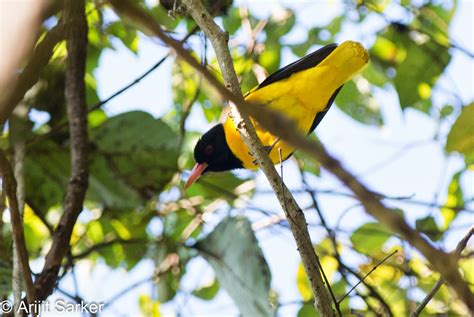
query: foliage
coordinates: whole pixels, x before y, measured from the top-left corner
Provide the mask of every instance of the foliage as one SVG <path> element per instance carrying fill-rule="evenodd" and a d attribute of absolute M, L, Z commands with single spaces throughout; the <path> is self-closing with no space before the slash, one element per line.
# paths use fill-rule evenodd
<path fill-rule="evenodd" d="M 185 122 L 190 113 L 202 112 L 208 123 L 215 123 L 221 116 L 223 102 L 213 89 L 203 82 L 192 68 L 179 59 L 174 59 L 170 79 L 174 104 L 162 118 L 155 118 L 146 112 L 134 111 L 112 116 L 95 106 L 99 100 L 95 76 L 103 51 L 127 49 L 138 57 L 144 35 L 135 25 L 114 15 L 110 8 L 92 0 L 88 0 L 86 9 L 89 27 L 86 84 L 88 116 L 90 178 L 83 216 L 75 226 L 71 241 L 71 258 L 74 263 L 103 263 L 112 269 L 134 269 L 140 262 L 151 261 L 155 267 L 154 292 L 137 297 L 137 305 L 144 316 L 159 316 L 164 303 L 175 304 L 181 293 L 206 302 L 219 300 L 219 294 L 228 293 L 243 316 L 271 316 L 283 305 L 272 288 L 272 275 L 249 218 L 229 216 L 244 210 L 258 209 L 250 201 L 258 188 L 252 173 L 227 173 L 207 175 L 184 193 L 181 177 L 193 164 L 192 149 L 200 133 L 187 129 Z M 266 75 L 279 69 L 288 55 L 293 60 L 337 39 L 344 29 L 362 27 L 375 18 L 384 18 L 384 26 L 372 32 L 371 63 L 359 76 L 344 86 L 334 104 L 349 118 L 376 131 L 387 121 L 380 96 L 390 94 L 398 99 L 401 112 L 417 111 L 443 129 L 432 139 L 440 142 L 447 158 L 462 154 L 465 165 L 450 177 L 449 185 L 444 189 L 445 205 L 431 206 L 429 214 L 413 216 L 412 225 L 433 242 L 444 243 L 456 219 L 464 214 L 468 201 L 463 191 L 463 179 L 469 177 L 474 164 L 474 103 L 438 104 L 438 79 L 444 75 L 453 55 L 454 48 L 449 30 L 458 3 L 407 1 L 356 1 L 355 5 L 345 4 L 345 9 L 324 25 L 313 25 L 303 29 L 295 8 L 281 8 L 266 16 L 227 1 L 216 18 L 230 35 L 232 56 L 244 92 L 250 90 Z M 348 313 L 354 309 L 362 314 L 384 314 L 388 308 L 395 316 L 406 316 L 436 283 L 439 276 L 432 272 L 430 266 L 389 230 L 370 220 L 366 219 L 346 232 L 332 227 L 334 236 L 314 242 L 325 272 L 337 298 L 342 298 L 351 287 L 395 248 L 400 251 L 371 274 L 365 282 L 340 303 L 341 312 Z M 1 148 L 11 149 L 21 129 L 21 140 L 27 140 L 27 153 L 24 161 L 26 180 L 25 236 L 31 260 L 43 259 L 51 240 L 50 229 L 57 225 L 70 173 L 69 135 L 63 124 L 66 120 L 64 90 L 66 49 L 63 42 L 56 47 L 53 58 L 43 70 L 38 82 L 22 102 L 32 110 L 48 115 L 48 121 L 40 125 L 31 118 L 21 122 L 10 121 L 9 131 L 0 140 Z M 136 0 L 151 13 L 166 30 L 181 38 L 195 26 L 188 16 L 168 16 L 168 9 L 152 1 Z M 0 299 L 11 292 L 8 277 L 11 273 L 10 230 L 0 221 Z M 449 288 L 444 285 L 425 310 L 430 313 L 462 314 L 466 312 Z M 296 272 L 292 272 L 301 300 L 297 316 L 315 316 L 310 287 L 301 264 Z M 192 289 L 183 285 L 196 258 L 204 259 L 214 272 L 215 278 L 210 284 L 199 283 Z M 218 66 L 214 55 L 207 51 L 200 35 L 193 35 L 187 45 L 218 76 Z M 297 152 L 294 157 L 303 173 L 314 178 L 323 178 L 319 164 L 304 154 Z M 460 267 L 472 285 L 472 259 L 464 259 Z M 391 21 L 388 11 L 394 8 L 406 12 L 404 21 Z M 48 21 L 58 20 L 62 12 L 56 12 Z M 344 263 L 345 257 L 358 259 Z M 302 31 L 303 37 L 293 36 Z"/>

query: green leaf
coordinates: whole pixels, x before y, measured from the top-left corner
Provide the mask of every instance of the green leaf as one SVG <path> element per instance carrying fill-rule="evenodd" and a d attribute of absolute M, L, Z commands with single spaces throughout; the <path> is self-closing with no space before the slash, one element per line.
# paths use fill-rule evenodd
<path fill-rule="evenodd" d="M 449 226 L 454 219 L 455 219 L 459 212 L 455 209 L 449 207 L 459 207 L 464 205 L 464 201 L 462 188 L 460 185 L 460 177 L 462 174 L 463 170 L 454 174 L 450 183 L 448 187 L 448 194 L 444 205 L 447 206 L 440 209 L 441 214 L 444 222 L 442 228 L 444 230 L 448 229 Z"/>
<path fill-rule="evenodd" d="M 34 258 L 35 256 L 39 256 L 39 253 L 50 236 L 48 229 L 40 219 L 36 216 L 31 208 L 27 205 L 25 205 L 24 214 L 24 229 L 26 244 L 28 250 L 30 254 L 30 258 Z"/>
<path fill-rule="evenodd" d="M 442 238 L 443 234 L 443 233 L 438 227 L 433 217 L 432 216 L 428 216 L 420 219 L 417 219 L 415 224 L 416 230 L 422 232 L 428 236 L 428 237 L 434 241 L 436 241 Z"/>
<path fill-rule="evenodd" d="M 29 176 L 26 179 L 26 201 L 32 208 L 41 212 L 45 212 L 53 206 L 62 204 L 68 181 L 68 177 L 70 174 L 70 168 L 69 164 L 70 158 L 67 150 L 64 150 L 50 141 L 44 141 L 32 145 L 28 150 L 25 157 L 25 174 Z"/>
<path fill-rule="evenodd" d="M 368 63 L 368 64 L 364 69 L 362 73 L 362 76 L 370 82 L 370 83 L 379 87 L 383 87 L 387 82 L 388 84 L 389 79 L 385 72 L 384 71 L 376 61 L 375 61 Z"/>
<path fill-rule="evenodd" d="M 451 152 L 456 151 L 462 153 L 468 157 L 474 157 L 474 103 L 472 103 L 464 107 L 461 113 L 451 128 L 447 138 L 446 147 L 446 151 Z"/>
<path fill-rule="evenodd" d="M 156 120 L 147 113 L 137 111 L 122 114 L 108 119 L 91 131 L 91 142 L 89 188 L 87 194 L 87 199 L 97 202 L 106 207 L 117 209 L 132 209 L 142 205 L 150 198 L 162 191 L 177 170 L 178 149 L 177 134 L 167 125 L 160 120 Z M 32 145 L 27 152 L 25 160 L 25 169 L 28 176 L 26 182 L 27 202 L 36 210 L 45 212 L 54 205 L 62 205 L 70 174 L 70 157 L 67 147 L 60 147 L 53 142 L 46 140 Z M 41 191 L 36 190 L 41 187 Z"/>
<path fill-rule="evenodd" d="M 170 239 L 174 241 L 182 241 L 184 232 L 188 227 L 192 221 L 196 219 L 197 215 L 190 212 L 184 209 L 180 209 L 167 215 L 163 222 L 163 235 Z M 190 236 L 196 238 L 201 231 L 202 227 L 200 224 L 196 226 L 192 232 L 186 234 Z"/>
<path fill-rule="evenodd" d="M 272 42 L 268 41 L 265 46 L 265 50 L 259 55 L 258 63 L 266 69 L 268 73 L 274 73 L 279 69 L 281 57 L 281 47 L 279 43 Z"/>
<path fill-rule="evenodd" d="M 138 50 L 139 37 L 138 37 L 136 29 L 133 28 L 125 24 L 121 21 L 115 21 L 108 25 L 107 32 L 119 39 L 129 50 L 135 54 L 137 54 Z"/>
<path fill-rule="evenodd" d="M 301 151 L 296 151 L 294 154 L 295 159 L 297 160 L 298 164 L 303 171 L 308 172 L 314 175 L 319 176 L 321 171 L 319 162 L 314 159 L 315 158 L 308 155 Z"/>
<path fill-rule="evenodd" d="M 354 247 L 361 252 L 369 255 L 374 253 L 380 251 L 387 240 L 391 237 L 391 233 L 387 230 L 379 223 L 365 223 L 360 227 L 353 232 L 350 239 Z"/>
<path fill-rule="evenodd" d="M 164 27 L 168 30 L 173 30 L 177 27 L 179 23 L 179 19 L 176 19 L 169 16 L 168 11 L 164 7 L 160 5 L 157 5 L 151 9 L 151 11 L 152 15 L 156 18 L 160 25 Z"/>
<path fill-rule="evenodd" d="M 306 303 L 302 305 L 297 314 L 297 317 L 316 317 L 320 316 L 319 312 L 317 311 L 313 305 L 309 303 Z"/>
<path fill-rule="evenodd" d="M 227 14 L 227 15 L 224 16 L 222 20 L 225 31 L 226 31 L 231 35 L 235 34 L 235 33 L 242 25 L 242 23 L 240 13 L 240 9 L 236 7 L 232 7 Z"/>
<path fill-rule="evenodd" d="M 208 236 L 197 243 L 196 247 L 200 254 L 207 260 L 214 270 L 217 278 L 223 287 L 233 299 L 238 307 L 242 316 L 274 316 L 274 309 L 270 306 L 269 299 L 271 276 L 270 270 L 256 239 L 250 223 L 246 218 L 240 217 L 226 217 Z"/>
<path fill-rule="evenodd" d="M 383 124 L 383 120 L 379 103 L 372 94 L 367 80 L 357 77 L 352 81 L 347 82 L 343 87 L 336 98 L 335 104 L 344 112 L 352 118 L 357 121 L 364 124 L 380 126 Z M 360 90 L 354 81 L 360 83 L 361 88 Z"/>
<path fill-rule="evenodd" d="M 291 30 L 295 24 L 296 20 L 294 12 L 291 10 L 282 8 L 278 10 L 275 10 L 270 19 L 266 25 L 264 29 L 267 35 L 267 39 L 266 44 L 269 44 L 271 42 L 275 43 L 279 43 L 280 39 L 286 34 L 291 31 Z"/>
<path fill-rule="evenodd" d="M 215 297 L 218 292 L 220 288 L 220 285 L 217 279 L 215 279 L 208 285 L 199 287 L 192 292 L 193 295 L 197 297 L 207 301 L 211 300 Z"/>
<path fill-rule="evenodd" d="M 91 134 L 99 159 L 98 163 L 102 166 L 96 169 L 97 173 L 102 171 L 101 177 L 97 177 L 97 182 L 92 181 L 90 186 L 89 195 L 93 200 L 101 202 L 111 207 L 122 208 L 135 204 L 139 199 L 146 200 L 159 193 L 170 180 L 177 170 L 178 146 L 178 136 L 170 127 L 160 120 L 155 119 L 147 113 L 139 111 L 132 111 L 108 119 L 94 130 Z M 135 191 L 135 195 L 127 196 L 121 196 L 124 191 L 128 192 Z M 112 188 L 112 182 L 116 182 L 117 186 Z M 112 193 L 113 196 L 106 196 L 105 193 Z M 101 191 L 103 195 L 96 195 Z M 126 203 L 129 199 L 133 203 Z M 103 187 L 104 182 L 108 185 Z"/>
<path fill-rule="evenodd" d="M 400 49 L 404 51 L 405 58 L 401 62 L 396 69 L 396 75 L 394 79 L 394 84 L 399 96 L 401 108 L 414 107 L 424 111 L 423 102 L 431 97 L 431 88 L 449 63 L 451 56 L 447 48 L 422 35 L 411 32 L 399 31 L 392 27 L 387 35 L 397 46 Z"/>

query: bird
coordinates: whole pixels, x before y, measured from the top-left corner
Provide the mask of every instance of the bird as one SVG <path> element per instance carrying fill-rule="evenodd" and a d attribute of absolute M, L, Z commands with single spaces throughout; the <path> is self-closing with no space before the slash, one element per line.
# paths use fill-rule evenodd
<path fill-rule="evenodd" d="M 244 96 L 245 100 L 258 106 L 265 106 L 293 120 L 299 132 L 307 135 L 311 134 L 325 116 L 344 84 L 362 71 L 369 61 L 369 54 L 362 44 L 354 41 L 346 41 L 339 45 L 333 43 L 325 46 L 286 66 L 272 74 Z M 219 123 L 206 132 L 198 141 L 194 149 L 194 156 L 196 163 L 184 187 L 186 189 L 199 179 L 201 175 L 210 172 L 220 172 L 243 168 L 253 170 L 258 168 L 254 158 L 250 155 L 249 150 L 241 138 L 232 118 L 227 116 L 224 123 Z M 257 121 L 251 119 L 257 134 L 273 163 L 277 164 L 289 158 L 296 149 L 261 127 Z"/>

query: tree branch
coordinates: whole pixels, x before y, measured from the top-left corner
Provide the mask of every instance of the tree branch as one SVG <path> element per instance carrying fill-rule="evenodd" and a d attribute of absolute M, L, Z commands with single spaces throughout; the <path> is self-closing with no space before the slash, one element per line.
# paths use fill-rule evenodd
<path fill-rule="evenodd" d="M 230 104 L 231 114 L 241 137 L 250 150 L 252 156 L 256 159 L 259 166 L 264 173 L 273 189 L 288 220 L 300 254 L 305 271 L 309 279 L 317 307 L 323 316 L 334 315 L 329 294 L 321 275 L 322 269 L 310 238 L 305 217 L 300 208 L 278 174 L 262 145 L 247 114 L 241 113 L 237 107 Z M 233 62 L 228 46 L 228 34 L 220 29 L 200 0 L 183 0 L 184 5 L 197 24 L 204 32 L 214 48 L 226 87 L 237 97 L 243 100 L 240 84 L 234 69 Z"/>
<path fill-rule="evenodd" d="M 293 121 L 265 107 L 258 106 L 244 101 L 242 97 L 231 92 L 224 86 L 186 50 L 175 40 L 167 36 L 156 21 L 149 15 L 139 8 L 127 1 L 110 0 L 114 8 L 121 14 L 133 20 L 138 23 L 176 51 L 178 55 L 200 73 L 217 91 L 223 97 L 234 103 L 243 114 L 250 115 L 265 129 L 271 133 L 278 136 L 292 146 L 301 150 L 315 158 L 327 170 L 333 174 L 356 195 L 368 214 L 372 216 L 389 229 L 400 235 L 421 252 L 432 265 L 447 281 L 470 310 L 474 313 L 474 298 L 468 286 L 457 270 L 457 261 L 444 252 L 436 248 L 416 231 L 410 227 L 402 216 L 394 210 L 385 206 L 379 197 L 371 191 L 342 166 L 340 162 L 329 154 L 321 144 L 313 141 L 300 134 Z M 303 217 L 298 216 L 297 218 L 288 218 L 293 229 L 302 234 L 302 230 L 307 231 L 306 224 Z M 279 203 L 296 205 L 291 195 L 287 196 L 287 188 L 279 185 L 274 189 L 278 197 L 283 197 L 288 200 Z M 261 169 L 270 176 L 272 180 L 271 184 L 278 183 L 278 177 L 273 167 L 265 171 L 266 165 L 264 164 Z M 260 152 L 252 152 L 260 164 L 262 160 L 268 159 L 266 155 L 259 156 Z M 300 250 L 301 254 L 311 254 L 312 245 L 304 245 L 305 250 Z M 313 268 L 317 268 L 317 263 L 305 258 L 302 262 L 313 263 Z M 302 214 L 299 210 L 295 210 L 296 215 Z M 320 273 L 316 274 L 308 274 L 309 278 Z M 298 245 L 304 241 L 297 240 Z M 312 273 L 318 271 L 313 269 Z M 329 300 L 329 296 L 325 297 Z"/>
<path fill-rule="evenodd" d="M 33 303 L 37 299 L 29 265 L 29 258 L 25 240 L 22 222 L 21 220 L 17 197 L 17 184 L 10 164 L 3 151 L 0 149 L 0 168 L 2 179 L 3 190 L 8 198 L 11 222 L 12 226 L 13 237 L 17 252 L 23 277 L 25 284 L 28 302 Z"/>
<path fill-rule="evenodd" d="M 417 308 L 411 315 L 412 317 L 416 317 L 420 315 L 422 311 L 431 300 L 444 283 L 445 282 L 444 278 L 440 278 L 433 288 L 431 290 L 423 300 Z M 466 247 L 469 240 L 474 233 L 474 226 L 471 227 L 464 237 L 460 241 L 457 246 L 452 255 L 458 259 L 460 258 L 461 253 Z"/>
<path fill-rule="evenodd" d="M 17 199 L 20 221 L 23 229 L 24 210 L 25 204 L 25 175 L 24 171 L 25 147 L 25 142 L 22 133 L 24 130 L 24 122 L 25 121 L 29 108 L 23 105 L 16 108 L 9 120 L 10 140 L 13 145 L 13 164 L 14 176 L 17 183 Z M 13 247 L 13 263 L 12 282 L 14 305 L 14 315 L 19 316 L 21 315 L 18 309 L 22 299 L 23 277 L 22 278 L 21 262 L 17 245 L 14 240 Z"/>
<path fill-rule="evenodd" d="M 66 76 L 66 86 L 65 91 L 69 123 L 71 150 L 71 174 L 64 202 L 63 213 L 54 234 L 51 248 L 46 256 L 44 267 L 35 284 L 38 294 L 38 299 L 43 300 L 47 298 L 52 291 L 56 282 L 62 260 L 70 249 L 69 243 L 74 225 L 81 211 L 88 183 L 88 162 L 87 111 L 85 99 L 85 85 L 84 81 L 87 46 L 87 24 L 85 16 L 85 0 L 67 0 L 64 13 L 65 29 L 67 33 L 67 48 L 68 54 Z"/>

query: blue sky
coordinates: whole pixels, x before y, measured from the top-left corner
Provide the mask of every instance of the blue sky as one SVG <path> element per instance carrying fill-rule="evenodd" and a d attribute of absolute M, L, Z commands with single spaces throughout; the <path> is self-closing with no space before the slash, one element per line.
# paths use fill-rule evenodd
<path fill-rule="evenodd" d="M 331 153 L 342 160 L 345 166 L 357 175 L 372 189 L 391 196 L 412 196 L 418 200 L 432 201 L 438 192 L 437 202 L 444 203 L 446 189 L 452 175 L 463 166 L 462 157 L 454 155 L 446 158 L 443 153 L 443 144 L 432 140 L 436 125 L 429 117 L 415 110 L 400 111 L 397 97 L 393 90 L 377 92 L 386 124 L 381 128 L 370 127 L 359 124 L 344 114 L 334 106 L 316 130 L 319 137 Z M 156 41 L 142 37 L 138 56 L 133 55 L 119 43 L 114 43 L 116 50 L 107 49 L 103 54 L 96 75 L 100 97 L 105 98 L 133 80 L 166 54 L 168 50 Z M 271 268 L 273 276 L 272 287 L 279 293 L 281 302 L 288 302 L 300 299 L 296 286 L 296 273 L 299 258 L 290 232 L 265 230 L 257 233 L 262 248 Z M 172 105 L 170 76 L 173 59 L 168 59 L 161 67 L 140 83 L 106 105 L 104 109 L 111 115 L 131 110 L 141 109 L 159 117 L 168 111 Z M 103 265 L 92 267 L 85 261 L 77 267 L 80 287 L 87 300 L 106 300 L 120 290 L 153 272 L 153 264 L 149 261 L 144 261 L 130 272 L 119 269 L 112 272 Z M 282 4 L 295 10 L 299 25 L 288 37 L 289 41 L 302 38 L 307 27 L 325 24 L 344 9 L 340 1 L 267 1 L 238 1 L 263 17 L 275 10 Z M 466 104 L 473 100 L 474 65 L 471 59 L 453 49 L 453 57 L 446 74 L 438 83 L 446 90 L 456 90 Z M 170 304 L 161 305 L 162 312 L 171 315 L 180 306 L 186 315 L 220 316 L 224 313 L 236 315 L 238 311 L 231 305 L 231 300 L 224 292 L 220 292 L 216 300 L 211 304 L 192 298 L 179 298 Z M 459 1 L 459 5 L 449 31 L 455 42 L 473 52 L 474 48 L 474 1 Z M 374 39 L 369 34 L 383 25 L 383 21 L 373 18 L 358 29 L 346 24 L 337 40 L 341 42 L 348 39 L 360 41 L 369 47 Z M 330 226 L 334 226 L 342 212 L 353 205 L 354 201 L 331 195 L 320 195 L 320 202 Z M 212 271 L 202 259 L 196 259 L 190 265 L 182 283 L 184 289 L 190 290 L 212 278 Z M 150 293 L 152 286 L 143 285 L 125 296 L 108 310 L 113 315 L 129 315 L 137 312 L 138 294 Z M 367 221 L 369 217 L 359 208 L 354 208 L 343 218 L 342 227 L 350 230 Z M 416 219 L 432 212 L 431 208 L 402 203 L 387 202 L 392 206 L 402 207 L 411 223 Z M 335 178 L 323 171 L 321 179 L 312 178 L 312 184 L 319 189 L 345 190 Z M 461 226 L 461 230 L 456 230 L 446 239 L 445 247 L 452 250 L 456 241 L 463 233 L 466 224 L 473 223 L 472 217 L 464 216 L 456 220 L 453 226 Z M 212 126 L 206 123 L 199 107 L 194 107 L 187 128 L 203 132 Z M 280 208 L 272 195 L 257 195 L 253 200 L 253 204 L 280 213 Z M 299 186 L 300 182 L 294 163 L 288 161 L 285 165 L 285 180 L 290 187 Z M 462 181 L 465 197 L 474 197 L 474 178 L 472 173 L 464 175 Z M 311 235 L 316 242 L 326 237 L 321 227 L 311 227 Z M 270 189 L 263 175 L 259 172 L 256 177 L 258 189 L 266 190 Z M 208 229 L 212 228 L 222 217 L 221 212 L 208 218 Z M 281 66 L 295 60 L 295 56 L 286 50 Z M 295 195 L 301 207 L 311 204 L 308 197 Z M 441 105 L 450 100 L 446 94 L 438 93 L 436 102 Z M 294 314 L 298 306 L 290 305 L 281 310 L 282 314 Z M 355 267 L 364 259 L 354 256 L 346 260 Z M 254 220 L 262 218 L 260 214 L 238 210 Z M 381 168 L 370 172 L 376 166 L 395 155 L 395 158 Z M 72 290 L 71 278 L 66 278 L 62 284 L 64 288 Z M 318 223 L 315 214 L 306 213 L 310 223 Z M 392 18 L 400 18 L 400 12 L 394 10 L 389 13 Z M 341 241 L 347 241 L 348 235 L 340 235 Z M 418 146 L 409 146 L 420 141 Z"/>

